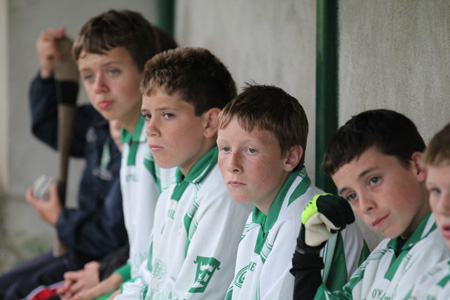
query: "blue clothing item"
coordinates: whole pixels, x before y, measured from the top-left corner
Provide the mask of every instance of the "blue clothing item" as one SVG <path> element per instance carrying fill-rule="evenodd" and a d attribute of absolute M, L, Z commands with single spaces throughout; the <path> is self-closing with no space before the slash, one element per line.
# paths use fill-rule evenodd
<path fill-rule="evenodd" d="M 127 235 L 124 223 L 120 185 L 120 174 L 121 154 L 110 135 L 108 122 L 90 105 L 79 105 L 77 109 L 74 123 L 70 155 L 77 157 L 85 157 L 86 165 L 82 174 L 78 192 L 78 209 L 64 208 L 57 221 L 56 228 L 60 240 L 71 250 L 90 259 L 97 259 L 127 244 Z M 32 82 L 29 95 L 32 121 L 32 132 L 36 137 L 56 150 L 58 142 L 57 132 L 58 121 L 56 92 L 54 78 L 43 79 L 38 75 Z"/>

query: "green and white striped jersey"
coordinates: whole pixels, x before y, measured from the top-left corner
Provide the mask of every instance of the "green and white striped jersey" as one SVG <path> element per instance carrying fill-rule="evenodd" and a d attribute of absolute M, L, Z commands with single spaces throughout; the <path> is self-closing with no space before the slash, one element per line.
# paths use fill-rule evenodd
<path fill-rule="evenodd" d="M 223 299 L 233 276 L 237 248 L 244 226 L 246 219 L 251 210 L 251 206 L 234 202 L 229 195 L 217 164 L 218 150 L 216 146 L 196 162 L 185 178 L 178 168 L 168 187 L 161 195 L 157 204 L 148 260 L 142 264 L 139 273 L 139 277 L 123 286 L 122 293 L 116 300 L 133 299 Z"/>
<path fill-rule="evenodd" d="M 418 278 L 412 289 L 408 294 L 403 300 L 445 300 L 450 299 L 450 259 L 446 259 L 435 266 L 423 275 Z"/>
<path fill-rule="evenodd" d="M 404 299 L 418 277 L 424 274 L 428 269 L 444 259 L 450 257 L 450 251 L 436 227 L 434 216 L 430 212 L 423 219 L 410 238 L 403 244 L 398 238 L 394 239 L 386 239 L 382 241 L 351 277 L 350 281 L 339 291 L 331 293 L 324 284 L 321 285 L 316 295 L 315 299 L 334 299 L 338 300 L 347 299 L 364 299 L 369 300 L 382 299 L 386 300 L 391 299 Z"/>
<path fill-rule="evenodd" d="M 280 300 L 284 299 L 291 300 L 293 296 L 294 284 L 294 277 L 289 271 L 292 267 L 292 258 L 301 226 L 301 213 L 309 202 L 314 196 L 324 192 L 311 185 L 311 181 L 304 167 L 299 170 L 291 173 L 275 198 L 266 216 L 255 207 L 247 222 L 239 245 L 234 279 L 231 284 L 227 293 L 226 299 L 233 299 L 248 300 L 255 299 Z M 336 234 L 323 249 L 323 255 L 325 264 L 323 277 L 330 285 L 340 288 L 346 283 L 350 275 L 358 266 L 362 254 L 364 259 L 369 251 L 356 224 L 352 225 L 340 233 Z"/>
<path fill-rule="evenodd" d="M 166 180 L 169 176 L 175 172 L 175 169 L 159 169 L 156 165 L 150 150 L 147 144 L 144 128 L 144 119 L 140 117 L 132 134 L 122 128 L 121 138 L 123 144 L 121 168 L 121 188 L 123 200 L 123 204 L 124 218 L 129 240 L 130 250 L 130 254 L 128 263 L 131 267 L 131 277 L 136 276 L 140 265 L 147 257 L 148 253 L 148 248 L 156 203 L 160 193 L 161 180 Z"/>

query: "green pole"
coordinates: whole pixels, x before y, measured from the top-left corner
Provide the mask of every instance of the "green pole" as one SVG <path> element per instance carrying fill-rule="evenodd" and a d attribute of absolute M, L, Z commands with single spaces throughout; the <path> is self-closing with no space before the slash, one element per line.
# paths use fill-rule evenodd
<path fill-rule="evenodd" d="M 330 177 L 325 175 L 321 169 L 321 166 L 327 145 L 338 128 L 338 0 L 317 0 L 317 15 L 316 68 L 316 185 L 327 192 L 336 193 L 336 187 Z"/>
<path fill-rule="evenodd" d="M 156 0 L 157 16 L 157 23 L 158 27 L 164 29 L 173 35 L 174 35 L 174 26 L 175 4 L 175 0 Z"/>

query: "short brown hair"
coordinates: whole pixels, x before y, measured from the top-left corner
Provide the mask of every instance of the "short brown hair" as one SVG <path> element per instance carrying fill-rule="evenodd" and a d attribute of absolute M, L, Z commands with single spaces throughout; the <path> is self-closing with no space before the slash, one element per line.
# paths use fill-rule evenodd
<path fill-rule="evenodd" d="M 72 51 L 75 60 L 78 60 L 83 51 L 88 53 L 105 54 L 105 52 L 117 47 L 123 47 L 129 54 L 141 72 L 144 68 L 145 62 L 157 53 L 177 47 L 177 44 L 170 34 L 161 29 L 151 25 L 140 13 L 127 10 L 115 11 L 117 10 L 110 10 L 90 19 L 83 24 L 74 43 Z"/>
<path fill-rule="evenodd" d="M 176 93 L 185 101 L 193 105 L 196 115 L 199 116 L 210 109 L 216 107 L 221 109 L 237 94 L 235 83 L 231 75 L 225 65 L 215 56 L 209 50 L 202 48 L 186 47 L 170 50 L 156 55 L 146 63 L 143 79 L 141 83 L 141 94 L 148 96 L 153 95 L 159 88 L 169 95 Z"/>
<path fill-rule="evenodd" d="M 292 146 L 299 145 L 303 148 L 303 154 L 299 163 L 298 168 L 304 165 L 304 156 L 306 150 L 308 131 L 308 120 L 305 112 L 301 104 L 293 97 L 280 88 L 268 85 L 253 85 L 247 84 L 241 93 L 228 104 L 225 107 L 219 115 L 219 130 L 225 128 L 230 122 L 233 117 L 237 117 L 239 123 L 241 127 L 250 132 L 256 127 L 262 130 L 267 130 L 273 133 L 276 137 L 279 143 L 282 155 L 286 154 Z"/>
<path fill-rule="evenodd" d="M 435 134 L 431 141 L 426 149 L 422 158 L 422 162 L 424 165 L 437 166 L 446 166 L 450 165 L 450 122 L 442 130 Z"/>

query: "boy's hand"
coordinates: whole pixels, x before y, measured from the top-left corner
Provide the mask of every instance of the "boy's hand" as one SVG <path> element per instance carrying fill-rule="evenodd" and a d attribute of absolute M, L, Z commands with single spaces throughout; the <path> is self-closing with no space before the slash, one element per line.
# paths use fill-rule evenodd
<path fill-rule="evenodd" d="M 319 250 L 324 246 L 326 241 L 334 234 L 338 231 L 343 230 L 347 224 L 352 224 L 355 220 L 353 212 L 348 202 L 342 197 L 330 194 L 324 194 L 320 195 L 317 195 L 311 200 L 302 213 L 302 225 L 299 238 L 306 246 Z"/>
<path fill-rule="evenodd" d="M 62 300 L 69 300 L 76 299 L 77 294 L 87 290 L 92 287 L 99 283 L 99 269 L 100 263 L 96 261 L 93 261 L 86 264 L 82 270 L 64 273 L 65 282 L 63 286 L 58 288 L 57 292 Z"/>
<path fill-rule="evenodd" d="M 52 76 L 53 72 L 53 58 L 61 58 L 61 54 L 59 50 L 56 45 L 57 40 L 61 39 L 65 33 L 65 28 L 62 26 L 58 28 L 50 28 L 42 32 L 37 39 L 36 46 L 39 58 L 40 72 L 42 78 L 47 78 Z"/>
<path fill-rule="evenodd" d="M 48 201 L 44 201 L 33 196 L 33 188 L 29 188 L 26 194 L 26 198 L 27 202 L 33 206 L 39 214 L 42 219 L 51 225 L 55 226 L 60 213 L 61 213 L 62 209 L 59 199 L 57 188 L 56 184 L 54 182 L 49 189 L 50 196 Z"/>

